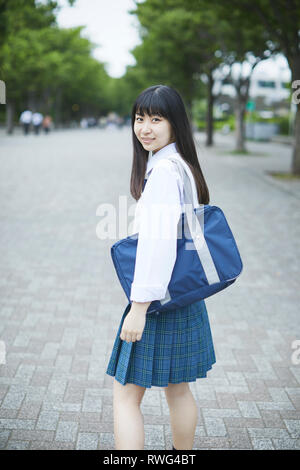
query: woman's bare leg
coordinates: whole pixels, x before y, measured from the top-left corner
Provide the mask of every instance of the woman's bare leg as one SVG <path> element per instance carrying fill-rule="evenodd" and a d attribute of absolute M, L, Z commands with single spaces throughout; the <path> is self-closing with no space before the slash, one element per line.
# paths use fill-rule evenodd
<path fill-rule="evenodd" d="M 140 409 L 140 405 L 146 388 L 130 383 L 123 385 L 114 378 L 114 394 L 113 398 L 114 422 L 115 450 L 140 450 L 144 449 L 144 420 Z"/>
<path fill-rule="evenodd" d="M 173 441 L 173 445 L 176 450 L 191 450 L 193 446 L 198 414 L 198 410 L 196 402 L 190 389 L 188 383 L 183 382 L 178 384 L 170 384 L 166 387 L 164 389 L 170 412 L 170 417 Z"/>

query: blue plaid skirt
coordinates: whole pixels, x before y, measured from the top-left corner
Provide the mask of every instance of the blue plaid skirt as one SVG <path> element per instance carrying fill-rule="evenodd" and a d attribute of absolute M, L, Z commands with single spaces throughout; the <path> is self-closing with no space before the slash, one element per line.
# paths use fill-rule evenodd
<path fill-rule="evenodd" d="M 175 383 L 196 381 L 196 379 L 206 377 L 207 372 L 216 361 L 213 343 L 207 311 L 204 299 L 184 307 L 165 312 L 146 314 L 146 321 L 141 341 L 128 342 L 121 340 L 120 336 L 124 320 L 130 309 L 131 303 L 127 305 L 122 317 L 106 372 L 122 384 L 131 383 L 149 388 L 152 386 L 167 387 L 169 383 Z"/>

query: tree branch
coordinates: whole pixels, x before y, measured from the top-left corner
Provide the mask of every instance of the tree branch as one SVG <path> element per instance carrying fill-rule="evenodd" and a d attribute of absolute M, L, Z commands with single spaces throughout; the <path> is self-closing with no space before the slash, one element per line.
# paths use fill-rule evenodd
<path fill-rule="evenodd" d="M 285 45 L 286 50 L 288 55 L 292 54 L 291 53 L 291 46 L 287 32 L 286 24 L 282 24 L 285 22 L 281 19 L 283 18 L 282 12 L 279 11 L 278 6 L 277 0 L 269 0 L 270 5 L 272 8 L 274 13 L 274 17 L 275 17 L 279 26 L 281 25 L 281 31 L 282 41 Z"/>
<path fill-rule="evenodd" d="M 282 35 L 277 31 L 279 30 L 274 29 L 274 25 L 269 21 L 269 16 L 263 11 L 259 5 L 258 6 L 256 2 L 245 1 L 245 6 L 251 11 L 257 14 L 257 15 L 261 20 L 264 25 L 271 35 L 277 38 L 281 45 L 282 44 L 284 43 Z M 289 53 L 289 45 L 285 45 L 286 51 L 284 51 L 286 55 Z M 269 1 L 272 3 L 272 0 Z"/>

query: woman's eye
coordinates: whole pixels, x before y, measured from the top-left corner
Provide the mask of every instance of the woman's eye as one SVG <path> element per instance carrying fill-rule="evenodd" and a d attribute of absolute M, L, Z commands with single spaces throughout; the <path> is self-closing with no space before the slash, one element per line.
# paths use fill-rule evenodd
<path fill-rule="evenodd" d="M 138 120 L 142 120 L 142 118 L 141 117 L 136 117 L 136 121 L 141 122 Z M 152 120 L 160 121 L 160 119 L 158 118 L 152 118 Z"/>

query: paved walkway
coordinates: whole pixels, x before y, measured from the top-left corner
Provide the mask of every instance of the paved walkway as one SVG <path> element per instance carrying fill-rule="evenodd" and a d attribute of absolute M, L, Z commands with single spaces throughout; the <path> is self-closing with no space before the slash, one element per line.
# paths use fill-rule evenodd
<path fill-rule="evenodd" d="M 113 131 L 88 129 L 56 132 L 47 136 L 0 135 L 0 224 L 0 338 L 6 345 L 6 363 L 0 366 L 0 449 L 114 449 L 112 393 L 113 378 L 104 374 L 126 300 L 117 280 L 110 256 L 111 240 L 99 240 L 95 233 L 100 219 L 95 212 L 101 203 L 118 204 L 118 195 L 128 195 L 131 160 L 131 138 L 128 129 Z M 248 143 L 249 149 L 264 156 L 233 156 L 228 153 L 233 147 L 232 137 L 218 135 L 214 149 L 204 148 L 202 135 L 197 135 L 200 162 L 210 190 L 211 203 L 223 209 L 237 241 L 244 264 L 244 271 L 236 283 L 206 301 L 218 360 L 207 378 L 190 383 L 199 408 L 194 449 L 300 449 L 300 365 L 292 361 L 292 341 L 300 340 L 299 299 L 300 214 L 299 209 L 300 185 L 298 181 L 278 182 L 267 175 L 266 170 L 288 170 L 291 162 L 291 147 L 279 144 Z M 172 443 L 169 414 L 163 389 L 153 387 L 146 391 L 141 408 L 145 416 L 145 449 L 171 449 Z"/>

